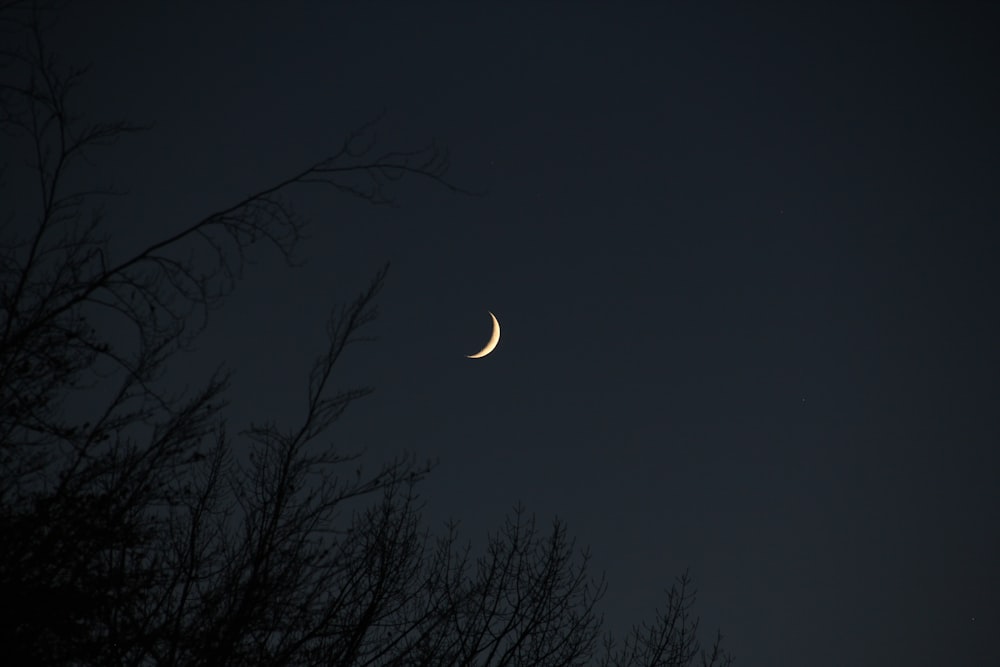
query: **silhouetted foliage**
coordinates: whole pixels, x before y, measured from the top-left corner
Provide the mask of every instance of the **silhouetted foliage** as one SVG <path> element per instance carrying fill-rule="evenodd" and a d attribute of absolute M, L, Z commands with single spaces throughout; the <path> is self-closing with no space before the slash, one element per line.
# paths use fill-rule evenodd
<path fill-rule="evenodd" d="M 577 550 L 559 521 L 544 531 L 520 508 L 494 533 L 480 557 L 460 543 L 455 526 L 436 538 L 422 529 L 415 487 L 430 469 L 409 457 L 390 461 L 371 473 L 356 466 L 357 454 L 339 453 L 320 439 L 347 407 L 370 389 L 334 390 L 332 373 L 348 347 L 365 339 L 386 274 L 383 268 L 355 300 L 330 314 L 327 345 L 308 374 L 305 418 L 292 428 L 262 422 L 233 435 L 223 419 L 228 375 L 220 369 L 199 390 L 174 396 L 160 382 L 166 366 L 203 329 L 207 310 L 230 292 L 250 246 L 268 242 L 290 259 L 303 227 L 285 198 L 293 185 L 320 184 L 379 205 L 392 202 L 391 187 L 403 175 L 423 176 L 459 192 L 446 178 L 447 154 L 433 145 L 411 152 L 377 153 L 371 125 L 351 133 L 335 154 L 120 259 L 112 256 L 95 200 L 106 191 L 73 187 L 69 173 L 82 157 L 139 128 L 124 122 L 88 124 L 73 114 L 69 100 L 83 70 L 62 69 L 44 43 L 41 14 L 32 2 L 0 4 L 0 29 L 14 47 L 0 54 L 0 120 L 9 146 L 26 149 L 37 180 L 37 211 L 13 210 L 4 222 L 0 277 L 0 647 L 17 664 L 185 665 L 647 665 L 727 664 L 716 643 L 707 655 L 698 647 L 689 580 L 681 579 L 652 625 L 636 629 L 619 648 L 603 634 L 595 606 L 604 590 L 603 581 L 589 578 L 586 553 Z"/>

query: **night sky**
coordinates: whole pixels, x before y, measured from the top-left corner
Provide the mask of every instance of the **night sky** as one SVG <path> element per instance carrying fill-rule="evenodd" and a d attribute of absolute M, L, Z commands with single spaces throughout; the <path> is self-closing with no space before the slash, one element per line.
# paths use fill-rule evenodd
<path fill-rule="evenodd" d="M 610 582 L 604 608 L 609 628 L 620 629 L 651 616 L 666 587 L 687 568 L 696 581 L 703 631 L 722 630 L 738 665 L 1000 665 L 1000 383 L 998 298 L 1000 234 L 1000 12 L 993 3 L 665 2 L 290 3 L 80 3 L 65 10 L 50 43 L 68 61 L 94 67 L 77 100 L 90 117 L 152 122 L 153 128 L 95 157 L 90 176 L 130 191 L 106 206 L 117 257 L 335 153 L 346 133 L 385 111 L 378 133 L 385 148 L 417 147 L 434 137 L 452 150 L 451 180 L 484 196 L 456 195 L 426 180 L 410 179 L 395 193 L 399 207 L 373 207 L 323 188 L 295 190 L 296 207 L 311 223 L 295 269 L 264 248 L 194 351 L 175 366 L 172 381 L 197 385 L 221 362 L 236 370 L 228 419 L 234 429 L 257 419 L 302 418 L 309 362 L 323 349 L 328 308 L 360 291 L 384 262 L 392 262 L 372 345 L 355 348 L 342 369 L 341 385 L 372 384 L 377 392 L 350 410 L 331 434 L 335 443 L 383 461 L 405 450 L 440 462 L 421 488 L 429 526 L 457 518 L 464 537 L 480 544 L 518 501 L 545 523 L 561 516 Z M 467 360 L 490 337 L 490 310 L 504 331 L 493 355 Z"/>

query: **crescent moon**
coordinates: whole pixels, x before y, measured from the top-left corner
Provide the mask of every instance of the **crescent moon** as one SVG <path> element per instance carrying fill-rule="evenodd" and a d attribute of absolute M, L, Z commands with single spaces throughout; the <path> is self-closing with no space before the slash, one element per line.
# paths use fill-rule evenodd
<path fill-rule="evenodd" d="M 494 314 L 490 312 L 490 317 L 492 318 L 493 328 L 491 337 L 483 349 L 472 355 L 465 355 L 471 359 L 478 359 L 486 356 L 492 352 L 498 344 L 500 337 L 500 326 L 498 321 Z"/>

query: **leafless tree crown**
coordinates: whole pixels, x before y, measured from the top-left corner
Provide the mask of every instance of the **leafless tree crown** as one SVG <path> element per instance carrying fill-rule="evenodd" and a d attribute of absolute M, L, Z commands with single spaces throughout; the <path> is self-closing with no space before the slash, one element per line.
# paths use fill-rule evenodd
<path fill-rule="evenodd" d="M 172 665 L 652 665 L 727 664 L 717 642 L 705 653 L 696 642 L 690 583 L 685 576 L 668 593 L 666 607 L 651 625 L 638 627 L 619 645 L 603 634 L 596 607 L 605 585 L 587 575 L 587 553 L 577 550 L 559 521 L 544 531 L 519 507 L 493 536 L 480 556 L 461 544 L 455 526 L 435 538 L 422 525 L 416 487 L 430 467 L 405 456 L 370 470 L 358 466 L 358 453 L 337 452 L 323 436 L 349 405 L 370 392 L 370 388 L 336 389 L 332 374 L 349 346 L 369 339 L 388 266 L 378 271 L 366 289 L 330 314 L 327 345 L 304 378 L 308 389 L 301 422 L 288 427 L 264 421 L 232 434 L 224 418 L 228 374 L 221 368 L 197 390 L 176 394 L 163 389 L 162 373 L 204 327 L 208 311 L 232 290 L 251 246 L 269 243 L 291 261 L 303 227 L 288 198 L 295 186 L 322 186 L 377 204 L 392 204 L 392 186 L 404 176 L 425 178 L 460 193 L 447 177 L 448 153 L 433 143 L 414 151 L 379 151 L 373 123 L 351 133 L 334 154 L 121 258 L 111 255 L 99 203 L 107 188 L 80 188 L 70 173 L 92 153 L 141 128 L 125 122 L 92 123 L 75 114 L 71 95 L 86 71 L 62 67 L 44 42 L 44 16 L 33 2 L 0 2 L 0 31 L 9 47 L 0 52 L 0 123 L 6 144 L 28 156 L 24 165 L 34 177 L 32 189 L 3 199 L 0 257 L 0 600 L 0 642 L 8 656 L 28 664 Z M 113 332 L 96 324 L 114 319 Z"/>

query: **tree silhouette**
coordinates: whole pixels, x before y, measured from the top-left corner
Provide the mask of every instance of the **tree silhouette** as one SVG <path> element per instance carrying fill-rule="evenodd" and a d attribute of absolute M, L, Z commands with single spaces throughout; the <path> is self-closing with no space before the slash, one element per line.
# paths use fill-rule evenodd
<path fill-rule="evenodd" d="M 577 550 L 560 521 L 543 531 L 523 509 L 517 508 L 477 557 L 452 526 L 436 538 L 422 527 L 415 488 L 430 469 L 411 457 L 397 458 L 369 472 L 357 467 L 357 454 L 333 451 L 321 438 L 350 404 L 370 392 L 367 388 L 335 390 L 332 373 L 349 346 L 366 339 L 387 267 L 353 301 L 331 312 L 327 345 L 308 372 L 306 417 L 293 427 L 261 422 L 233 435 L 224 421 L 228 375 L 221 368 L 197 391 L 169 393 L 163 372 L 204 328 L 208 311 L 232 291 L 250 247 L 270 243 L 290 262 L 303 229 L 287 198 L 295 186 L 325 186 L 375 204 L 393 204 L 393 186 L 404 176 L 422 177 L 461 193 L 447 178 L 448 153 L 434 144 L 408 152 L 379 152 L 372 123 L 349 134 L 335 154 L 120 259 L 113 256 L 95 203 L 110 191 L 79 186 L 73 170 L 85 156 L 140 128 L 127 122 L 87 123 L 72 110 L 72 93 L 85 70 L 62 68 L 44 43 L 43 12 L 33 2 L 0 4 L 0 30 L 14 47 L 0 54 L 0 125 L 11 148 L 26 151 L 36 182 L 37 211 L 11 210 L 4 221 L 0 276 L 0 640 L 6 656 L 18 664 L 182 665 L 646 665 L 728 664 L 717 640 L 707 653 L 698 646 L 689 579 L 679 579 L 653 624 L 636 628 L 619 647 L 603 633 L 596 605 L 606 587 L 588 575 L 586 552 Z"/>

